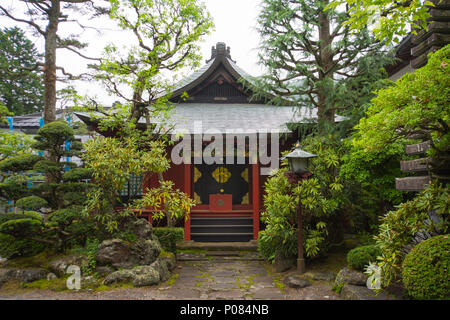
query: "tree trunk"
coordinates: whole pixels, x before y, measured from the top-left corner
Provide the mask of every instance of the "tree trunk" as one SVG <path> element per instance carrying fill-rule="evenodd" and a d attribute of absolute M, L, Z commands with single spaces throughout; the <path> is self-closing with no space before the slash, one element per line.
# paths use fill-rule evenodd
<path fill-rule="evenodd" d="M 167 203 L 164 203 L 164 212 L 166 217 L 167 223 L 167 227 L 173 227 L 173 223 L 170 212 L 168 212 L 167 205 Z M 164 180 L 163 176 L 161 172 L 158 172 L 158 180 L 160 183 L 164 181 Z"/>
<path fill-rule="evenodd" d="M 330 21 L 326 12 L 319 12 L 319 23 L 318 27 L 319 37 L 319 51 L 321 63 L 320 67 L 323 69 L 319 71 L 319 78 L 320 84 L 318 90 L 318 115 L 319 121 L 323 120 L 334 123 L 335 114 L 335 110 L 334 106 L 327 102 L 327 97 L 329 90 L 328 86 L 333 82 L 333 74 L 330 70 L 333 64 L 332 39 L 330 32 Z M 324 5 L 328 5 L 329 1 L 325 1 Z"/>
<path fill-rule="evenodd" d="M 51 2 L 52 6 L 49 12 L 48 18 L 49 18 L 48 24 L 46 28 L 45 41 L 45 51 L 44 74 L 44 123 L 47 124 L 56 120 L 56 60 L 57 34 L 60 11 L 60 0 L 52 0 Z"/>

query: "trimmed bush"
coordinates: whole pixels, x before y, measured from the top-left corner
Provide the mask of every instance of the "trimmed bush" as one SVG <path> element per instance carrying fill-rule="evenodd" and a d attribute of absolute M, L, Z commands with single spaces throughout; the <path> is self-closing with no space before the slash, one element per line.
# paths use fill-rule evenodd
<path fill-rule="evenodd" d="M 22 155 L 11 157 L 1 161 L 0 164 L 0 171 L 6 172 L 9 171 L 17 172 L 21 171 L 25 171 L 33 169 L 34 164 L 39 161 L 43 159 L 41 156 L 32 154 L 22 154 Z"/>
<path fill-rule="evenodd" d="M 348 252 L 347 257 L 347 262 L 349 267 L 354 269 L 363 271 L 369 264 L 371 262 L 377 262 L 377 257 L 381 255 L 381 250 L 375 245 L 368 245 L 366 246 L 361 246 L 353 249 Z"/>
<path fill-rule="evenodd" d="M 38 210 L 43 207 L 47 206 L 48 204 L 46 200 L 37 196 L 28 196 L 17 200 L 16 205 L 17 207 L 22 209 L 25 210 L 25 209 Z"/>
<path fill-rule="evenodd" d="M 46 245 L 32 240 L 26 239 L 18 239 L 12 236 L 0 233 L 0 257 L 8 259 L 18 257 L 26 257 L 33 256 L 41 252 L 46 249 Z"/>
<path fill-rule="evenodd" d="M 410 296 L 416 299 L 426 300 L 433 299 L 450 299 L 450 280 L 449 276 L 450 266 L 450 240 L 449 235 L 440 235 L 428 239 L 415 246 L 406 256 L 402 264 L 402 274 L 403 282 Z"/>
<path fill-rule="evenodd" d="M 184 237 L 184 229 L 182 228 L 156 227 L 158 228 L 153 228 L 153 234 L 157 236 L 160 243 L 163 249 L 170 252 L 175 253 L 176 253 L 176 246 L 178 242 L 183 241 Z"/>

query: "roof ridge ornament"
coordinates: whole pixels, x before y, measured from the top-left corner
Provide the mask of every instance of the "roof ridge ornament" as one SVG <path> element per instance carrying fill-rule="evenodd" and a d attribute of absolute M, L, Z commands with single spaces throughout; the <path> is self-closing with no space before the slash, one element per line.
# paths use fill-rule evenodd
<path fill-rule="evenodd" d="M 218 42 L 217 41 L 216 46 L 212 46 L 211 51 L 211 58 L 205 62 L 208 63 L 213 60 L 220 56 L 225 56 L 225 57 L 230 59 L 231 60 L 235 63 L 235 61 L 231 59 L 230 49 L 229 45 L 228 48 L 225 43 L 226 42 Z"/>

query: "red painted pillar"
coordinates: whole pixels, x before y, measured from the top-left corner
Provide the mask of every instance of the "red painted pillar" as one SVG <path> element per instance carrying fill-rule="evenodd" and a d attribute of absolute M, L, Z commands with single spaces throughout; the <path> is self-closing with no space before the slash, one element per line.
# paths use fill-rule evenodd
<path fill-rule="evenodd" d="M 259 230 L 259 221 L 260 199 L 260 189 L 259 182 L 260 174 L 259 165 L 257 162 L 256 164 L 252 164 L 252 189 L 253 217 L 253 239 L 257 241 Z"/>
<path fill-rule="evenodd" d="M 191 196 L 191 164 L 184 164 L 184 192 L 189 196 Z M 185 233 L 185 241 L 187 241 L 191 240 L 190 231 L 190 215 L 187 221 L 186 219 L 184 223 Z"/>

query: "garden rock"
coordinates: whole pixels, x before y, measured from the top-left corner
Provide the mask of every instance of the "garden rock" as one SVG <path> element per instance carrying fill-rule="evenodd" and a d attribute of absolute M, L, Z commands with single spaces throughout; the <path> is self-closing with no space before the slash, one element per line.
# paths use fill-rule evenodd
<path fill-rule="evenodd" d="M 47 280 L 49 281 L 53 280 L 57 278 L 56 274 L 52 273 L 48 273 L 46 277 Z"/>
<path fill-rule="evenodd" d="M 166 261 L 161 259 L 158 259 L 149 266 L 153 268 L 159 273 L 159 281 L 162 282 L 169 280 L 170 274 Z"/>
<path fill-rule="evenodd" d="M 113 271 L 110 267 L 104 266 L 99 266 L 95 268 L 95 272 L 101 277 L 107 276 L 108 275 L 112 273 Z"/>
<path fill-rule="evenodd" d="M 97 262 L 101 265 L 110 265 L 115 266 L 122 263 L 128 259 L 130 254 L 130 247 L 124 240 L 118 239 L 113 239 L 109 240 L 106 240 L 101 243 L 98 248 L 98 252 L 96 258 Z"/>
<path fill-rule="evenodd" d="M 311 285 L 311 284 L 308 280 L 302 279 L 300 275 L 290 275 L 284 279 L 284 283 L 288 286 L 292 288 L 303 288 Z"/>
<path fill-rule="evenodd" d="M 147 220 L 143 219 L 137 219 L 130 224 L 130 228 L 133 233 L 135 234 L 138 239 L 152 239 L 152 224 L 150 224 Z"/>
<path fill-rule="evenodd" d="M 160 281 L 160 274 L 153 267 L 149 266 L 139 266 L 132 269 L 124 270 L 120 270 L 112 273 L 106 277 L 103 283 L 106 285 L 110 285 L 116 283 L 126 282 L 130 282 L 136 287 L 148 286 L 158 284 Z"/>
<path fill-rule="evenodd" d="M 120 270 L 114 272 L 110 274 L 104 279 L 103 283 L 106 285 L 110 285 L 116 283 L 125 282 L 129 282 L 133 280 L 134 276 L 131 270 Z"/>
<path fill-rule="evenodd" d="M 165 261 L 167 266 L 168 270 L 171 271 L 176 267 L 176 256 L 172 253 L 165 253 L 167 254 L 163 256 L 165 257 L 159 257 L 158 260 Z"/>
<path fill-rule="evenodd" d="M 42 279 L 45 279 L 47 274 L 44 269 L 36 268 L 30 269 L 0 269 L 0 286 L 9 281 L 18 281 L 27 283 Z"/>
<path fill-rule="evenodd" d="M 356 271 L 351 269 L 347 267 L 343 267 L 337 275 L 335 281 L 335 285 L 339 285 L 340 283 L 344 283 L 352 285 L 361 286 L 366 286 L 366 284 L 368 276 L 362 272 Z"/>
<path fill-rule="evenodd" d="M 154 285 L 158 284 L 160 281 L 160 274 L 153 267 L 149 266 L 140 266 L 133 269 L 132 272 L 134 274 L 134 278 L 132 282 L 135 287 L 138 287 Z"/>
<path fill-rule="evenodd" d="M 127 269 L 137 265 L 149 265 L 157 259 L 162 249 L 158 240 L 146 240 L 140 239 L 131 244 L 128 243 L 120 239 L 104 240 L 99 246 L 98 253 L 96 258 L 99 265 L 102 266 L 109 265 L 115 268 L 122 268 Z"/>
<path fill-rule="evenodd" d="M 162 249 L 158 240 L 137 240 L 132 246 L 129 261 L 125 263 L 123 267 L 129 267 L 137 265 L 149 265 L 155 261 L 161 253 Z"/>
<path fill-rule="evenodd" d="M 278 252 L 275 253 L 274 263 L 274 267 L 277 272 L 283 272 L 288 270 L 292 268 L 296 265 L 296 259 L 291 257 L 289 258 L 285 257 L 281 254 Z"/>
<path fill-rule="evenodd" d="M 376 294 L 376 292 L 371 290 L 366 287 L 346 284 L 342 288 L 341 292 L 341 296 L 345 299 L 354 300 L 391 300 L 396 298 L 392 297 L 391 297 L 384 292 L 382 292 L 378 294 Z"/>
<path fill-rule="evenodd" d="M 54 273 L 58 276 L 63 276 L 66 272 L 68 266 L 72 265 L 76 265 L 81 268 L 82 265 L 88 263 L 88 258 L 85 256 L 78 254 L 73 254 L 71 255 L 65 256 L 57 258 L 51 261 L 50 262 L 48 268 L 49 266 L 50 271 Z"/>

